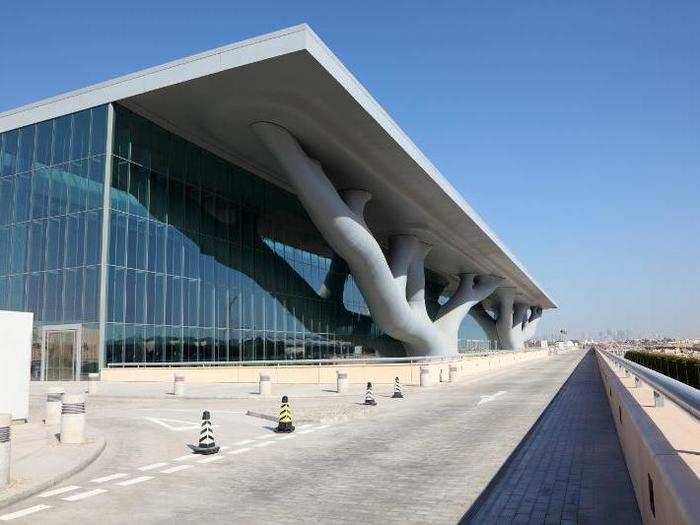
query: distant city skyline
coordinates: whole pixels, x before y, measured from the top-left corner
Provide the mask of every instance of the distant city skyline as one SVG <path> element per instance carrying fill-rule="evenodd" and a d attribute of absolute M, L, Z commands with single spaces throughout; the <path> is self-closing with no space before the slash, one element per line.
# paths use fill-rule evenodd
<path fill-rule="evenodd" d="M 700 169 L 700 3 L 687 1 L 668 3 L 584 2 L 546 5 L 535 2 L 444 5 L 413 3 L 371 5 L 371 15 L 356 3 L 339 5 L 316 2 L 233 4 L 216 0 L 203 5 L 156 1 L 145 4 L 128 0 L 113 6 L 83 1 L 61 4 L 30 2 L 12 5 L 12 20 L 0 34 L 0 46 L 10 52 L 0 55 L 0 111 L 200 51 L 298 23 L 308 22 L 467 200 L 559 304 L 559 311 L 546 311 L 539 329 L 540 337 L 566 328 L 571 337 L 616 330 L 690 338 L 700 336 L 699 213 Z"/>

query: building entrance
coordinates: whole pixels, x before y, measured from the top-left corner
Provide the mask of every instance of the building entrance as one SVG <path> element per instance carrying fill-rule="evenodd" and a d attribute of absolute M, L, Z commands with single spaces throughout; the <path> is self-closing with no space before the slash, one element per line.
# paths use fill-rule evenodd
<path fill-rule="evenodd" d="M 80 367 L 81 330 L 79 325 L 62 325 L 58 326 L 44 326 L 42 336 L 42 380 L 49 381 L 70 381 L 79 379 Z"/>

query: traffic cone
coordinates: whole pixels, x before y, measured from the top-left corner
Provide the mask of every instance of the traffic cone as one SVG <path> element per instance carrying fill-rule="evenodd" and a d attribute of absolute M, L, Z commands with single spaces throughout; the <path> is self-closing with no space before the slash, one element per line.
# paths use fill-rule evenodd
<path fill-rule="evenodd" d="M 218 453 L 219 448 L 215 443 L 211 422 L 211 419 L 209 411 L 204 411 L 202 417 L 201 432 L 200 430 L 199 444 L 193 447 L 194 453 L 208 455 Z"/>
<path fill-rule="evenodd" d="M 377 403 L 374 397 L 372 389 L 372 385 L 371 382 L 368 382 L 367 385 L 364 403 L 365 405 L 369 405 L 373 406 L 378 404 Z"/>
<path fill-rule="evenodd" d="M 402 398 L 404 397 L 402 393 L 400 384 L 399 379 L 398 377 L 395 377 L 394 389 L 393 393 L 392 398 Z"/>
<path fill-rule="evenodd" d="M 279 416 L 279 421 L 278 426 L 273 430 L 276 432 L 281 432 L 288 433 L 293 432 L 295 428 L 292 423 L 292 412 L 290 406 L 288 402 L 288 398 L 286 395 L 282 397 Z"/>

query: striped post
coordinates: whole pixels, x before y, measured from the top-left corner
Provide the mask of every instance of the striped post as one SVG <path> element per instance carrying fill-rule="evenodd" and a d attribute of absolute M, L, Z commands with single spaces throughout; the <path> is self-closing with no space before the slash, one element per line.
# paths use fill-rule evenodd
<path fill-rule="evenodd" d="M 3 413 L 0 416 L 0 487 L 3 487 L 9 484 L 10 478 L 11 440 L 10 442 L 11 432 L 10 426 L 11 424 L 11 414 Z"/>
<path fill-rule="evenodd" d="M 291 408 L 289 404 L 288 398 L 286 395 L 282 397 L 281 402 L 279 416 L 278 427 L 274 429 L 276 433 L 277 432 L 282 432 L 286 433 L 293 432 L 295 428 L 292 423 L 292 413 Z"/>
<path fill-rule="evenodd" d="M 63 399 L 61 420 L 60 439 L 61 443 L 70 444 L 80 444 L 84 443 L 85 412 L 85 397 L 80 393 L 75 395 L 64 395 Z"/>
<path fill-rule="evenodd" d="M 337 393 L 342 393 L 347 392 L 348 388 L 348 376 L 347 372 L 343 371 L 337 371 Z"/>
<path fill-rule="evenodd" d="M 55 387 L 51 387 L 47 389 L 45 421 L 44 419 L 45 425 L 56 425 L 61 423 L 61 414 L 63 398 L 65 391 L 63 388 Z"/>
<path fill-rule="evenodd" d="M 398 375 L 396 378 L 395 376 L 394 389 L 392 397 L 393 398 L 402 398 L 404 397 L 401 390 L 401 387 Z"/>
<path fill-rule="evenodd" d="M 206 455 L 218 453 L 220 447 L 216 446 L 211 421 L 210 412 L 205 410 L 203 413 L 200 433 L 198 445 L 193 448 L 194 453 Z"/>
<path fill-rule="evenodd" d="M 364 404 L 366 405 L 373 406 L 377 405 L 377 403 L 374 396 L 371 382 L 367 383 L 365 398 L 364 399 Z"/>
<path fill-rule="evenodd" d="M 185 376 L 180 374 L 175 374 L 174 377 L 173 393 L 175 397 L 180 397 L 184 396 L 185 386 Z"/>

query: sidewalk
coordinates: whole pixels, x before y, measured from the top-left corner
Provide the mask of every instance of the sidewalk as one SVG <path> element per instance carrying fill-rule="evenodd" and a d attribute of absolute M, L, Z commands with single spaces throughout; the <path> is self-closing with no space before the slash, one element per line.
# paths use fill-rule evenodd
<path fill-rule="evenodd" d="M 590 351 L 583 359 L 559 393 L 522 443 L 462 521 L 464 523 L 600 523 L 633 524 L 642 523 L 630 479 L 612 419 L 595 359 Z"/>
<path fill-rule="evenodd" d="M 0 488 L 0 509 L 15 502 L 47 489 L 85 468 L 97 458 L 105 447 L 105 440 L 100 433 L 88 427 L 86 431 L 86 443 L 81 445 L 61 445 L 57 437 L 60 431 L 59 425 L 47 426 L 43 424 L 42 416 L 34 406 L 30 412 L 30 422 L 25 424 L 16 424 L 11 427 L 11 482 L 8 487 Z"/>

